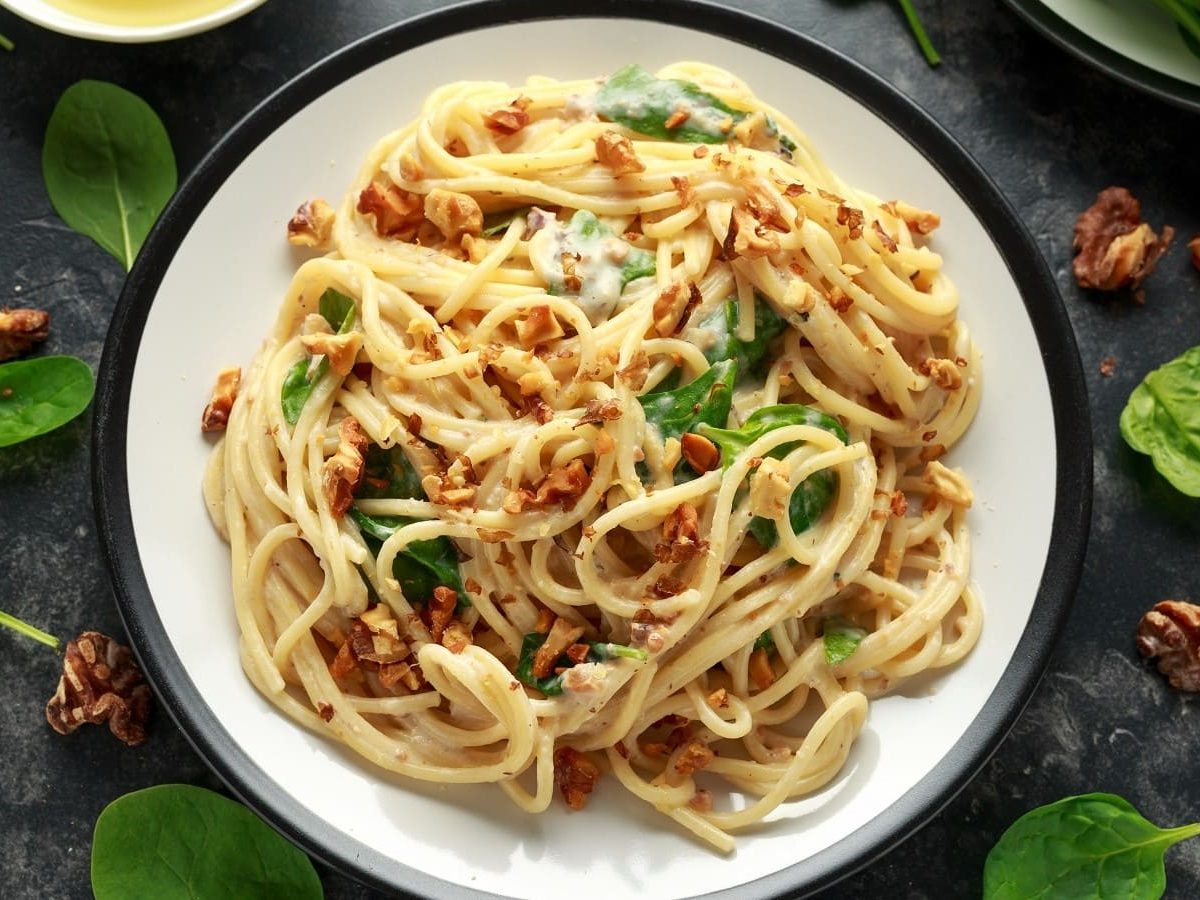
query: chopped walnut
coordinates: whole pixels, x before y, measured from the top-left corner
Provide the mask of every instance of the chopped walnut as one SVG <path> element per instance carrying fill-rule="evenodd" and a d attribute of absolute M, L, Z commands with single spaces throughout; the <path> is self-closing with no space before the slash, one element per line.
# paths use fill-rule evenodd
<path fill-rule="evenodd" d="M 837 208 L 837 223 L 846 227 L 848 235 L 851 239 L 861 238 L 863 229 L 863 211 L 842 203 Z"/>
<path fill-rule="evenodd" d="M 843 313 L 849 309 L 854 303 L 853 298 L 845 293 L 839 286 L 833 285 L 830 289 L 827 298 L 830 305 L 836 312 Z"/>
<path fill-rule="evenodd" d="M 906 515 L 908 508 L 908 501 L 906 496 L 902 491 L 896 490 L 890 495 L 889 502 L 889 508 L 890 512 L 893 517 L 900 518 Z"/>
<path fill-rule="evenodd" d="M 439 586 L 434 589 L 428 608 L 430 630 L 434 642 L 441 643 L 446 628 L 454 614 L 458 598 L 455 590 L 445 586 Z"/>
<path fill-rule="evenodd" d="M 933 358 L 927 358 L 920 363 L 919 370 L 922 374 L 928 376 L 941 388 L 948 391 L 956 390 L 962 387 L 963 381 L 959 368 L 953 360 Z"/>
<path fill-rule="evenodd" d="M 318 198 L 302 203 L 287 224 L 287 240 L 293 245 L 311 247 L 324 247 L 329 242 L 336 214 L 333 208 L 323 199 Z"/>
<path fill-rule="evenodd" d="M 764 647 L 753 651 L 750 657 L 748 671 L 751 679 L 759 690 L 764 690 L 771 686 L 777 678 L 770 661 L 768 652 Z"/>
<path fill-rule="evenodd" d="M 318 333 L 301 336 L 300 341 L 307 351 L 315 356 L 324 356 L 328 359 L 330 368 L 341 377 L 347 375 L 354 366 L 364 338 L 360 332 L 353 331 L 345 334 L 332 334 Z"/>
<path fill-rule="evenodd" d="M 1117 361 L 1114 356 L 1109 355 L 1101 359 L 1099 366 L 1099 371 L 1100 375 L 1107 378 L 1112 376 L 1116 372 Z"/>
<path fill-rule="evenodd" d="M 617 371 L 616 374 L 628 388 L 636 393 L 644 388 L 649 370 L 649 361 L 645 352 L 640 350 L 635 352 L 627 365 Z"/>
<path fill-rule="evenodd" d="M 784 514 L 787 510 L 792 490 L 789 479 L 790 469 L 786 462 L 768 457 L 763 459 L 762 463 L 752 474 L 750 480 L 750 507 L 757 516 L 774 519 Z"/>
<path fill-rule="evenodd" d="M 708 695 L 706 699 L 707 704 L 714 710 L 726 708 L 729 706 L 729 699 L 727 690 L 724 688 L 718 688 Z"/>
<path fill-rule="evenodd" d="M 1168 600 L 1158 603 L 1142 617 L 1137 627 L 1136 642 L 1139 652 L 1146 658 L 1158 660 L 1158 669 L 1175 689 L 1185 691 L 1200 691 L 1200 606 L 1182 601 Z"/>
<path fill-rule="evenodd" d="M 554 772 L 555 782 L 570 809 L 579 810 L 585 806 L 588 797 L 595 788 L 601 773 L 599 768 L 584 754 L 570 747 L 561 747 L 554 752 Z"/>
<path fill-rule="evenodd" d="M 681 126 L 687 121 L 690 115 L 686 109 L 682 108 L 676 108 L 664 122 L 665 129 L 672 130 Z"/>
<path fill-rule="evenodd" d="M 391 183 L 373 182 L 360 193 L 356 207 L 359 214 L 373 216 L 375 232 L 382 237 L 397 237 L 407 241 L 415 238 L 419 227 L 424 220 L 423 199 L 420 195 L 403 190 Z"/>
<path fill-rule="evenodd" d="M 602 400 L 594 399 L 586 402 L 584 413 L 574 427 L 590 424 L 601 425 L 605 422 L 619 420 L 623 413 L 619 402 L 615 399 Z"/>
<path fill-rule="evenodd" d="M 94 631 L 89 631 L 68 642 L 64 655 L 62 675 L 55 693 L 46 706 L 47 721 L 57 733 L 67 735 L 83 724 L 101 724 L 107 721 L 112 734 L 129 746 L 137 746 L 146 739 L 145 727 L 150 711 L 151 693 L 135 663 L 130 649 L 110 637 Z"/>
<path fill-rule="evenodd" d="M 489 130 L 501 135 L 512 135 L 523 129 L 530 121 L 530 116 L 527 110 L 532 101 L 528 98 L 520 95 L 509 105 L 495 110 L 484 117 L 484 123 Z"/>
<path fill-rule="evenodd" d="M 531 670 L 535 678 L 543 679 L 550 675 L 558 658 L 584 634 L 585 629 L 563 618 L 556 618 L 547 635 L 546 639 L 536 652 Z"/>
<path fill-rule="evenodd" d="M 570 509 L 581 495 L 587 491 L 591 481 L 590 474 L 581 459 L 575 458 L 567 465 L 552 469 L 541 481 L 535 490 L 524 488 L 509 493 L 503 504 L 503 509 L 511 514 L 517 514 L 528 508 L 544 508 L 555 503 L 560 503 L 563 509 Z"/>
<path fill-rule="evenodd" d="M 202 414 L 201 427 L 202 432 L 222 431 L 226 429 L 230 413 L 236 397 L 240 383 L 241 369 L 237 366 L 220 369 L 211 397 Z"/>
<path fill-rule="evenodd" d="M 676 176 L 672 175 L 670 180 L 678 198 L 680 207 L 686 207 L 690 205 L 694 198 L 694 188 L 690 179 L 685 176 Z"/>
<path fill-rule="evenodd" d="M 896 241 L 884 228 L 878 220 L 872 220 L 872 228 L 879 239 L 883 247 L 890 253 L 896 253 L 899 249 Z"/>
<path fill-rule="evenodd" d="M 645 165 L 637 156 L 630 140 L 625 136 L 614 130 L 607 130 L 595 139 L 595 146 L 598 162 L 607 168 L 616 176 L 645 171 Z"/>
<path fill-rule="evenodd" d="M 654 303 L 652 312 L 655 332 L 660 336 L 664 337 L 673 334 L 682 317 L 687 301 L 687 296 L 682 289 L 682 285 L 676 282 L 669 285 L 660 292 Z"/>
<path fill-rule="evenodd" d="M 690 432 L 686 432 L 680 437 L 682 458 L 698 473 L 703 474 L 716 468 L 719 462 L 719 450 L 713 442 L 701 435 Z"/>
<path fill-rule="evenodd" d="M 371 607 L 351 623 L 349 633 L 329 666 L 331 675 L 340 681 L 353 677 L 361 678 L 361 668 L 376 672 L 382 685 L 390 689 L 397 684 L 401 684 L 410 691 L 417 691 L 423 685 L 423 677 L 418 666 L 412 664 L 412 648 L 401 639 L 399 624 L 389 607 L 379 604 Z"/>
<path fill-rule="evenodd" d="M 654 547 L 654 556 L 661 563 L 676 563 L 687 562 L 708 552 L 708 541 L 699 538 L 699 519 L 697 509 L 691 503 L 681 503 L 664 521 L 662 530 L 663 540 Z"/>
<path fill-rule="evenodd" d="M 686 744 L 675 759 L 674 768 L 677 774 L 685 777 L 689 776 L 711 764 L 715 757 L 715 753 L 709 746 L 698 740 L 693 740 Z"/>
<path fill-rule="evenodd" d="M 710 791 L 701 789 L 695 792 L 688 802 L 688 806 L 697 812 L 704 813 L 712 812 L 713 806 L 713 798 Z"/>
<path fill-rule="evenodd" d="M 49 314 L 45 311 L 33 309 L 0 309 L 0 362 L 17 357 L 29 351 L 34 345 L 47 339 L 50 320 Z"/>
<path fill-rule="evenodd" d="M 922 476 L 922 481 L 930 486 L 932 495 L 939 497 L 953 504 L 968 508 L 973 504 L 973 493 L 965 475 L 958 471 L 950 469 L 937 460 L 928 462 Z"/>
<path fill-rule="evenodd" d="M 922 235 L 927 235 L 940 226 L 940 216 L 933 212 L 915 207 L 903 201 L 895 200 L 883 204 L 883 208 L 899 219 L 903 221 L 910 230 Z"/>
<path fill-rule="evenodd" d="M 780 248 L 778 233 L 758 222 L 751 213 L 744 209 L 735 207 L 732 211 L 726 236 L 721 248 L 727 259 L 742 257 L 749 259 L 755 259 L 778 252 Z"/>
<path fill-rule="evenodd" d="M 323 469 L 323 489 L 330 506 L 331 514 L 336 518 L 341 518 L 353 503 L 353 496 L 363 477 L 364 458 L 369 442 L 358 421 L 352 416 L 346 416 L 339 425 L 339 442 L 335 453 L 325 461 Z"/>
<path fill-rule="evenodd" d="M 1124 188 L 1110 186 L 1098 195 L 1095 203 L 1081 214 L 1075 223 L 1073 273 L 1079 287 L 1110 291 L 1126 288 L 1135 292 L 1153 270 L 1172 240 L 1175 231 L 1169 226 L 1164 226 L 1160 237 L 1141 219 L 1139 202 Z"/>
<path fill-rule="evenodd" d="M 436 187 L 425 197 L 424 206 L 425 217 L 434 224 L 448 241 L 457 241 L 465 234 L 476 236 L 481 233 L 483 226 L 483 213 L 477 201 L 469 195 Z"/>
<path fill-rule="evenodd" d="M 563 337 L 565 333 L 562 327 L 548 305 L 541 304 L 531 307 L 525 318 L 516 321 L 515 328 L 522 346 L 528 349 L 548 341 Z"/>

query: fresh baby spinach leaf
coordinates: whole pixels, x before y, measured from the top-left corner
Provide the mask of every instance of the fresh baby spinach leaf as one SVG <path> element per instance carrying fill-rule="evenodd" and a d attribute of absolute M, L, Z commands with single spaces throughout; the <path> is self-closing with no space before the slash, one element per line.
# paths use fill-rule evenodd
<path fill-rule="evenodd" d="M 851 657 L 867 634 L 865 630 L 854 626 L 839 618 L 834 618 L 825 621 L 823 625 L 823 638 L 825 657 L 828 664 L 836 665 Z"/>
<path fill-rule="evenodd" d="M 1101 792 L 1069 797 L 1029 811 L 1008 828 L 987 856 L 983 879 L 983 900 L 1024 900 L 1033 896 L 1069 900 L 1150 900 L 1162 896 L 1166 883 L 1163 855 L 1173 845 L 1200 833 L 1200 823 L 1164 830 L 1147 821 L 1129 802 L 1118 796 Z"/>
<path fill-rule="evenodd" d="M 46 130 L 42 156 L 43 177 L 51 203 L 66 224 L 96 241 L 129 270 L 146 236 L 177 186 L 175 157 L 164 125 L 147 103 L 127 90 L 106 82 L 82 80 L 66 90 L 54 108 Z"/>
<path fill-rule="evenodd" d="M 1156 469 L 1178 490 L 1191 497 L 1200 497 L 1200 345 L 1148 374 L 1140 385 L 1132 392 L 1119 420 L 1120 431 L 1126 442 L 1135 450 L 1150 456 Z"/>
<path fill-rule="evenodd" d="M 322 356 L 314 365 L 310 357 L 299 360 L 287 371 L 281 390 L 281 404 L 286 422 L 293 426 L 298 422 L 304 406 L 318 383 L 330 369 L 328 359 Z M 355 303 L 351 298 L 329 287 L 322 295 L 319 301 L 320 313 L 337 333 L 344 334 L 352 330 L 355 319 Z"/>
<path fill-rule="evenodd" d="M 676 79 L 658 79 L 637 64 L 631 64 L 621 69 L 608 78 L 595 96 L 595 111 L 603 118 L 621 125 L 635 132 L 664 140 L 692 143 L 720 143 L 725 141 L 733 125 L 745 117 L 746 113 L 734 109 L 693 83 Z"/>
<path fill-rule="evenodd" d="M 229 898 L 316 900 L 324 896 L 321 883 L 308 857 L 265 824 L 247 808 L 216 793 L 189 785 L 167 784 L 129 793 L 108 804 L 96 822 L 91 853 L 91 885 L 96 900 L 223 900 Z"/>
<path fill-rule="evenodd" d="M 738 370 L 741 377 L 760 374 L 760 368 L 766 360 L 769 343 L 787 328 L 787 324 L 761 296 L 755 295 L 755 327 L 753 340 L 744 341 L 736 336 L 740 318 L 740 305 L 736 299 L 727 300 L 707 318 L 698 324 L 698 328 L 712 335 L 711 342 L 705 351 L 705 357 L 711 363 L 726 359 L 735 359 L 738 363 Z"/>
<path fill-rule="evenodd" d="M 638 398 L 643 408 L 647 423 L 656 426 L 662 439 L 679 438 L 683 433 L 696 430 L 700 425 L 723 426 L 728 418 L 732 402 L 732 388 L 738 369 L 736 361 L 727 360 L 715 364 L 694 380 L 679 388 L 643 395 Z"/>
<path fill-rule="evenodd" d="M 90 402 L 94 391 L 94 378 L 88 365 L 77 358 L 65 356 L 51 356 L 0 364 L 0 447 L 16 444 L 49 432 L 67 423 L 84 411 Z"/>

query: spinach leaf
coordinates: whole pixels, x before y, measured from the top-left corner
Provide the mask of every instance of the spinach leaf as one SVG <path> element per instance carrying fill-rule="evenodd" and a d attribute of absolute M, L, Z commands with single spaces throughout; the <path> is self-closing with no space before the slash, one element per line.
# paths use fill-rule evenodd
<path fill-rule="evenodd" d="M 1196 346 L 1147 375 L 1141 384 L 1132 392 L 1120 418 L 1120 431 L 1125 440 L 1134 450 L 1151 456 L 1155 468 L 1178 490 L 1191 497 L 1200 497 L 1200 346 Z"/>
<path fill-rule="evenodd" d="M 96 900 L 140 900 L 151 896 L 160 900 L 215 900 L 232 897 L 244 898 L 314 900 L 324 897 L 321 883 L 308 857 L 261 821 L 254 813 L 240 804 L 205 789 L 181 784 L 167 784 L 136 791 L 116 799 L 103 810 L 96 823 L 91 852 L 91 884 Z"/>
<path fill-rule="evenodd" d="M 516 669 L 514 674 L 520 682 L 538 690 L 547 696 L 560 696 L 563 691 L 561 674 L 553 674 L 544 678 L 539 678 L 534 675 L 532 669 L 536 654 L 547 639 L 547 635 L 534 632 L 524 636 Z M 587 641 L 589 648 L 587 661 L 592 663 L 607 661 L 618 658 L 627 658 L 644 661 L 649 657 L 646 651 L 619 644 Z M 557 659 L 553 668 L 569 668 L 575 664 L 564 653 Z"/>
<path fill-rule="evenodd" d="M 723 468 L 728 469 L 735 459 L 757 440 L 776 428 L 802 424 L 816 426 L 833 433 L 844 443 L 849 439 L 846 431 L 837 420 L 817 410 L 798 404 L 781 404 L 761 408 L 751 415 L 740 429 L 724 429 L 701 424 L 696 431 L 714 442 L 720 448 Z M 796 486 L 789 501 L 789 519 L 794 533 L 799 534 L 808 529 L 822 514 L 833 496 L 836 485 L 836 474 L 823 470 L 813 474 Z M 754 517 L 748 529 L 760 545 L 766 549 L 773 547 L 778 537 L 774 521 L 761 517 Z M 780 460 L 797 446 L 793 441 L 772 449 L 767 455 Z"/>
<path fill-rule="evenodd" d="M 727 421 L 732 401 L 732 387 L 738 371 L 737 361 L 727 360 L 715 364 L 687 385 L 671 390 L 642 395 L 638 398 L 643 408 L 647 422 L 657 427 L 663 440 L 678 438 L 685 432 L 698 430 L 699 426 L 723 426 Z"/>
<path fill-rule="evenodd" d="M 1174 844 L 1200 834 L 1200 824 L 1162 830 L 1145 819 L 1123 798 L 1103 792 L 1065 798 L 1027 813 L 1010 826 L 990 852 L 984 867 L 983 900 L 1023 900 L 1030 897 L 1091 898 L 1095 900 L 1149 900 L 1160 897 L 1165 889 L 1164 853 Z"/>
<path fill-rule="evenodd" d="M 469 596 L 464 589 L 460 574 L 458 553 L 452 540 L 444 535 L 428 540 L 411 542 L 398 552 L 392 563 L 393 576 L 399 583 L 406 599 L 413 604 L 428 604 L 436 587 L 443 586 L 456 590 L 458 598 L 456 609 L 461 612 L 470 606 Z M 417 499 L 425 496 L 419 477 L 401 448 L 397 446 L 387 449 L 372 445 L 365 456 L 363 481 L 355 497 L 361 499 Z M 371 516 L 352 506 L 348 513 L 358 526 L 370 551 L 377 557 L 383 543 L 398 529 L 419 520 L 397 516 Z"/>
<path fill-rule="evenodd" d="M 281 404 L 286 422 L 292 426 L 297 423 L 304 407 L 316 385 L 330 369 L 327 357 L 322 357 L 313 365 L 311 359 L 301 359 L 288 370 L 281 389 Z M 337 333 L 345 334 L 353 329 L 356 308 L 353 299 L 329 287 L 318 300 L 320 313 Z"/>
<path fill-rule="evenodd" d="M 146 236 L 177 186 L 175 158 L 164 124 L 145 101 L 130 92 L 107 82 L 83 80 L 66 89 L 54 109 L 47 126 L 42 153 L 42 173 L 49 197 L 58 215 L 72 228 L 90 237 L 130 269 Z"/>
<path fill-rule="evenodd" d="M 0 625 L 7 627 L 18 633 L 48 646 L 57 651 L 61 645 L 59 639 L 11 615 L 0 610 Z"/>
<path fill-rule="evenodd" d="M 825 621 L 823 625 L 823 639 L 826 662 L 831 665 L 839 664 L 850 657 L 867 634 L 865 630 L 854 626 L 842 619 L 836 617 Z"/>
<path fill-rule="evenodd" d="M 675 79 L 657 79 L 636 63 L 619 70 L 607 79 L 596 95 L 594 104 L 596 112 L 603 118 L 621 125 L 632 131 L 664 140 L 692 143 L 721 143 L 726 140 L 732 124 L 739 122 L 747 114 L 732 108 L 694 83 Z M 667 122 L 678 112 L 686 113 L 688 117 L 675 128 L 667 128 Z"/>
<path fill-rule="evenodd" d="M 16 444 L 49 432 L 67 423 L 83 412 L 91 401 L 94 390 L 94 378 L 88 365 L 77 358 L 65 356 L 51 356 L 0 364 L 0 447 Z"/>
<path fill-rule="evenodd" d="M 753 650 L 765 650 L 769 653 L 774 651 L 776 647 L 771 631 L 768 629 L 760 634 L 753 643 Z"/>
<path fill-rule="evenodd" d="M 715 338 L 703 355 L 711 363 L 726 359 L 735 359 L 738 363 L 738 371 L 742 377 L 762 374 L 761 368 L 766 360 L 768 344 L 787 328 L 787 324 L 761 296 L 755 295 L 755 328 L 753 341 L 745 342 L 737 337 L 737 330 L 740 319 L 740 305 L 736 299 L 727 300 L 697 327 L 715 334 Z"/>
<path fill-rule="evenodd" d="M 636 278 L 652 276 L 656 273 L 656 259 L 653 253 L 634 247 L 615 235 L 613 231 L 601 222 L 595 214 L 587 210 L 578 210 L 560 233 L 562 252 L 583 258 L 576 270 L 581 279 L 580 293 L 586 295 L 598 293 L 597 284 L 603 276 L 601 267 L 588 262 L 597 260 L 601 255 L 601 241 L 609 239 L 621 240 L 628 248 L 619 267 L 621 291 Z M 561 253 L 554 259 L 557 268 L 549 283 L 552 294 L 565 292 L 565 280 L 562 270 Z"/>
<path fill-rule="evenodd" d="M 523 207 L 515 209 L 498 211 L 484 216 L 481 237 L 492 237 L 505 232 L 511 223 L 518 218 L 523 218 L 528 214 L 530 207 Z"/>
<path fill-rule="evenodd" d="M 1173 17 L 1176 21 L 1179 33 L 1185 45 L 1192 54 L 1200 57 L 1200 4 L 1193 0 L 1155 0 L 1156 4 Z"/>

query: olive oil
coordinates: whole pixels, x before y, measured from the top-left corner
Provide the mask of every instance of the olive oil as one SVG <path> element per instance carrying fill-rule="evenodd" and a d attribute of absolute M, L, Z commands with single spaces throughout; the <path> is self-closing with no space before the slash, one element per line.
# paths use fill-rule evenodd
<path fill-rule="evenodd" d="M 69 13 L 93 22 L 113 25 L 138 27 L 167 25 L 191 19 L 211 13 L 231 4 L 232 0 L 46 0 L 49 4 Z"/>

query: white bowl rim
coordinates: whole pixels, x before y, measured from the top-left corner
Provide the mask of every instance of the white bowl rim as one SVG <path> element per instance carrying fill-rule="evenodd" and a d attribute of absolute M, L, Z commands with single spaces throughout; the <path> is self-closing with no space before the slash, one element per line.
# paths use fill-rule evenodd
<path fill-rule="evenodd" d="M 812 856 L 752 882 L 704 896 L 729 900 L 806 895 L 828 886 L 873 861 L 939 812 L 969 781 L 1001 743 L 1034 692 L 1069 613 L 1082 570 L 1090 523 L 1092 492 L 1091 429 L 1084 378 L 1070 322 L 1050 272 L 1027 230 L 994 184 L 960 144 L 926 112 L 877 75 L 818 41 L 756 16 L 699 0 L 576 0 L 568 14 L 552 0 L 485 0 L 455 5 L 387 27 L 329 56 L 283 86 L 252 111 L 207 155 L 179 189 L 142 248 L 115 309 L 98 375 L 92 452 L 93 493 L 98 529 L 121 615 L 143 669 L 166 708 L 197 751 L 238 797 L 307 852 L 370 886 L 407 897 L 493 898 L 497 895 L 454 885 L 387 857 L 345 834 L 335 833 L 264 773 L 219 723 L 184 670 L 157 613 L 138 554 L 131 512 L 126 454 L 130 394 L 143 326 L 164 275 L 195 218 L 241 161 L 290 116 L 339 83 L 403 51 L 458 33 L 533 20 L 591 17 L 644 19 L 674 23 L 743 43 L 818 76 L 868 108 L 925 155 L 981 221 L 1009 269 L 1033 327 L 1050 387 L 1056 440 L 1056 487 L 1050 547 L 1031 613 L 1019 643 L 989 699 L 956 744 L 925 777 L 868 826 Z"/>
<path fill-rule="evenodd" d="M 0 0 L 0 5 L 23 19 L 52 31 L 70 36 L 112 43 L 146 43 L 171 40 L 211 30 L 249 13 L 267 0 L 233 0 L 212 12 L 181 21 L 162 25 L 140 26 L 127 26 L 96 22 L 74 15 L 40 0 Z"/>

